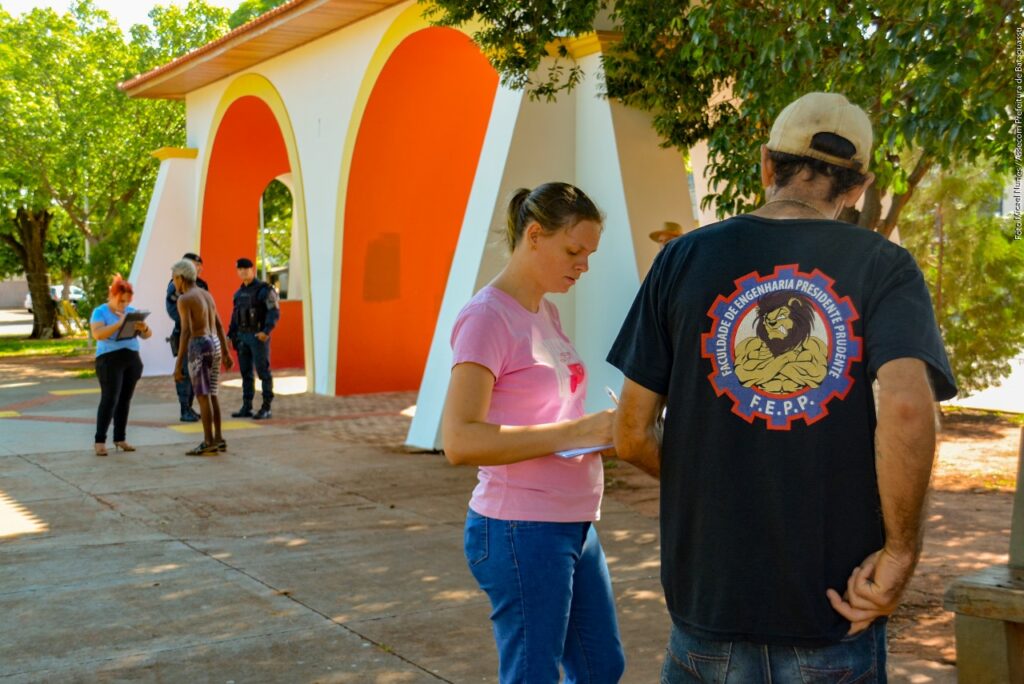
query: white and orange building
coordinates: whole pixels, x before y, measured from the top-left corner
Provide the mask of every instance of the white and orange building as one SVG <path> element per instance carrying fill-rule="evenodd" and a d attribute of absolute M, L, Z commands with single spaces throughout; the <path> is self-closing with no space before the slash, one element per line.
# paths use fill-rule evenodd
<path fill-rule="evenodd" d="M 621 375 L 603 359 L 658 247 L 647 234 L 669 220 L 691 229 L 711 217 L 696 216 L 684 160 L 675 150 L 661 148 L 647 116 L 600 96 L 601 33 L 565 43 L 587 75 L 580 86 L 554 103 L 535 102 L 505 86 L 466 32 L 430 25 L 412 0 L 292 0 L 213 42 L 121 85 L 131 97 L 185 99 L 188 147 L 155 151 L 161 165 L 132 273 L 137 306 L 161 313 L 170 265 L 186 251 L 199 251 L 222 318 L 228 315 L 237 281 L 234 259 L 257 254 L 260 198 L 268 184 L 278 179 L 293 192 L 293 219 L 289 287 L 271 349 L 275 368 L 304 368 L 309 389 L 323 395 L 418 390 L 417 409 L 407 443 L 435 449 L 450 367 L 449 333 L 459 308 L 500 270 L 506 256 L 502 236 L 505 206 L 513 190 L 553 180 L 572 182 L 588 193 L 607 215 L 604 237 L 587 274 L 569 294 L 554 297 L 565 328 L 588 365 L 591 390 L 621 385 Z M 169 374 L 174 362 L 165 345 L 143 345 L 147 374 Z M 172 326 L 165 315 L 151 317 L 159 340 Z M 602 391 L 590 391 L 589 409 L 604 408 L 608 401 Z M 694 153 L 695 177 L 702 193 L 699 152 Z"/>

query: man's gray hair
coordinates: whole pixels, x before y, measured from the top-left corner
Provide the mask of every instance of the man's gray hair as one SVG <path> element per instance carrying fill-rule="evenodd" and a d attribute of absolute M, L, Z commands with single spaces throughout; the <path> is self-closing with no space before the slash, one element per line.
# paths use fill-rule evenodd
<path fill-rule="evenodd" d="M 186 259 L 182 259 L 174 264 L 171 269 L 172 275 L 180 277 L 187 282 L 195 283 L 197 278 L 197 271 L 194 263 L 190 260 Z"/>

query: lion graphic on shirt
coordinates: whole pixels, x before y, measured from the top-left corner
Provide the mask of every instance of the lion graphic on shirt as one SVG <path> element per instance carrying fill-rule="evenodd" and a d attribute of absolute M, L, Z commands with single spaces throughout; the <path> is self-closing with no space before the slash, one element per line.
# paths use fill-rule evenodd
<path fill-rule="evenodd" d="M 824 342 L 811 334 L 815 316 L 813 306 L 807 297 L 791 290 L 784 290 L 765 295 L 758 300 L 755 324 L 755 335 L 739 341 L 736 346 L 735 371 L 737 377 L 745 387 L 756 387 L 768 393 L 787 394 L 809 387 L 817 388 L 827 374 L 827 349 Z"/>

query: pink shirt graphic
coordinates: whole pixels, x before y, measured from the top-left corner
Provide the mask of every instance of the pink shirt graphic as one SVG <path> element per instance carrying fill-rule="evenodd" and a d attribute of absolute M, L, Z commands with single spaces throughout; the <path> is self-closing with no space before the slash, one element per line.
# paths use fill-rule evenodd
<path fill-rule="evenodd" d="M 556 306 L 542 299 L 540 310 L 534 314 L 523 307 L 510 295 L 494 287 L 486 286 L 478 292 L 459 314 L 452 332 L 453 366 L 470 361 L 488 368 L 496 378 L 487 419 L 489 423 L 505 425 L 529 425 L 564 421 L 582 417 L 586 389 L 586 372 L 581 360 L 561 328 Z M 568 459 L 549 455 L 505 466 L 483 466 L 479 468 L 478 481 L 469 506 L 479 514 L 496 519 L 559 522 L 578 522 L 599 520 L 603 487 L 603 469 L 600 457 L 589 455 Z"/>

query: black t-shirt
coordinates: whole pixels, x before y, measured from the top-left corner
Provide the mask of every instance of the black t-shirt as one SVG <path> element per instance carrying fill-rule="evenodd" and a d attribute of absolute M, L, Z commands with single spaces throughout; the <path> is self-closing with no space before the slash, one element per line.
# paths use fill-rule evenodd
<path fill-rule="evenodd" d="M 639 292 L 607 359 L 630 379 L 667 399 L 661 471 L 662 580 L 670 613 L 678 627 L 709 639 L 802 645 L 836 642 L 846 634 L 850 624 L 829 606 L 826 588 L 843 592 L 853 567 L 885 543 L 874 463 L 875 409 L 871 384 L 880 366 L 896 358 L 913 357 L 927 362 L 938 399 L 952 398 L 956 391 L 923 276 L 909 252 L 871 231 L 839 222 L 815 220 L 774 220 L 745 215 L 702 228 L 673 241 L 660 253 Z"/>

